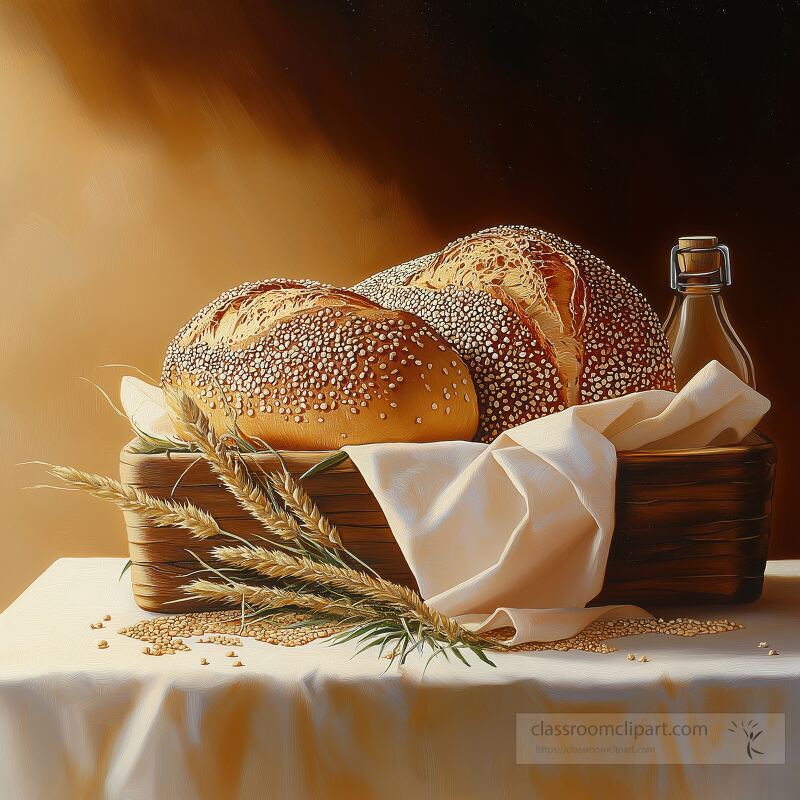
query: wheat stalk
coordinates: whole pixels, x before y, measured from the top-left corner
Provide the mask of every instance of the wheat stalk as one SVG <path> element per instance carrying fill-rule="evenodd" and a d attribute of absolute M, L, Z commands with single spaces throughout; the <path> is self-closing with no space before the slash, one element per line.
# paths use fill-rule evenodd
<path fill-rule="evenodd" d="M 215 558 L 240 568 L 254 571 L 265 577 L 276 579 L 287 578 L 304 580 L 360 595 L 375 603 L 387 603 L 398 607 L 451 641 L 473 638 L 472 634 L 452 620 L 429 607 L 417 593 L 406 587 L 350 568 L 314 561 L 306 557 L 295 557 L 282 552 L 261 547 L 216 547 L 212 552 Z"/>
<path fill-rule="evenodd" d="M 212 553 L 217 560 L 270 579 L 295 581 L 340 594 L 332 597 L 307 591 L 270 586 L 249 585 L 218 573 L 228 584 L 201 579 L 181 587 L 187 594 L 197 598 L 266 610 L 294 607 L 303 609 L 313 616 L 327 615 L 338 618 L 347 628 L 336 641 L 360 640 L 359 652 L 378 645 L 382 651 L 390 642 L 398 645 L 401 664 L 411 651 L 431 646 L 433 657 L 450 652 L 467 664 L 460 650 L 471 651 L 486 663 L 492 664 L 482 649 L 496 646 L 428 606 L 417 593 L 406 587 L 347 566 L 335 551 L 340 550 L 359 561 L 343 547 L 337 528 L 327 520 L 299 482 L 284 469 L 266 476 L 287 508 L 275 507 L 262 484 L 250 476 L 246 463 L 237 452 L 229 450 L 216 435 L 204 413 L 187 394 L 178 391 L 173 399 L 193 443 L 243 508 L 272 533 L 297 545 L 298 556 L 256 545 L 221 529 L 211 515 L 188 502 L 184 504 L 150 496 L 141 490 L 112 479 L 67 467 L 47 465 L 51 473 L 72 487 L 117 504 L 122 509 L 135 512 L 157 526 L 184 526 L 196 537 L 228 536 L 245 546 L 215 548 Z M 305 545 L 312 543 L 318 546 L 313 554 Z M 410 625 L 419 629 L 413 634 Z"/>
<path fill-rule="evenodd" d="M 292 606 L 305 609 L 311 612 L 364 620 L 380 620 L 385 616 L 382 612 L 367 605 L 360 605 L 346 599 L 333 599 L 315 594 L 273 587 L 258 587 L 238 582 L 225 585 L 200 578 L 180 588 L 188 594 L 195 597 L 239 606 L 243 602 L 260 609 L 278 609 Z"/>
<path fill-rule="evenodd" d="M 225 535 L 215 520 L 205 511 L 189 503 L 183 504 L 156 498 L 135 487 L 123 484 L 113 479 L 69 467 L 48 464 L 50 474 L 72 487 L 86 492 L 98 498 L 113 502 L 122 509 L 138 513 L 157 526 L 180 526 L 186 528 L 197 538 L 204 539 L 219 535 Z"/>
<path fill-rule="evenodd" d="M 321 538 L 327 546 L 343 547 L 337 528 L 328 521 L 321 513 L 318 507 L 299 482 L 295 480 L 287 470 L 283 468 L 282 472 L 270 473 L 268 477 L 273 486 L 286 505 L 305 526 L 311 532 L 315 534 L 314 539 Z"/>
<path fill-rule="evenodd" d="M 269 530 L 286 540 L 296 540 L 302 536 L 302 532 L 296 519 L 283 510 L 275 508 L 258 483 L 252 480 L 240 462 L 219 440 L 210 425 L 207 418 L 193 400 L 184 392 L 179 392 L 174 395 L 182 422 L 193 441 L 219 477 L 244 509 Z"/>

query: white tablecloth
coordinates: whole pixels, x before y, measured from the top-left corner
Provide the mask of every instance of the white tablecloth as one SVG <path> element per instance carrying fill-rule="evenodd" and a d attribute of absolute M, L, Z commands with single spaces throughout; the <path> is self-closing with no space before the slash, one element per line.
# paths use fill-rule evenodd
<path fill-rule="evenodd" d="M 421 681 L 421 662 L 412 658 L 400 670 L 376 659 L 372 650 L 352 659 L 354 648 L 317 642 L 294 650 L 246 640 L 239 653 L 246 666 L 234 669 L 219 646 L 192 644 L 192 651 L 154 658 L 141 654 L 143 643 L 116 634 L 116 629 L 149 616 L 134 606 L 127 579 L 118 580 L 122 559 L 62 559 L 53 564 L 0 618 L 0 794 L 4 798 L 364 797 L 411 798 L 611 797 L 616 798 L 797 798 L 800 785 L 800 562 L 771 562 L 763 598 L 756 605 L 671 610 L 668 616 L 727 617 L 747 626 L 741 631 L 689 639 L 652 635 L 619 640 L 617 653 L 547 652 L 494 655 L 498 668 L 434 661 Z M 787 736 L 785 766 L 517 765 L 514 721 L 518 712 L 785 712 Z M 110 630 L 90 630 L 89 622 L 111 613 Z M 648 654 L 649 664 L 627 661 L 629 650 Z M 763 639 L 781 652 L 775 658 L 755 646 Z M 111 643 L 105 651 L 95 646 L 102 637 Z"/>

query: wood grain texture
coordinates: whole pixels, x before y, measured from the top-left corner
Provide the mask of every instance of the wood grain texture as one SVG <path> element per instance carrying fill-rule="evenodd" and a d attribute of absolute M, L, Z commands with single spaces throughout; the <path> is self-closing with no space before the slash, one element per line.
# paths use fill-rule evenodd
<path fill-rule="evenodd" d="M 604 587 L 593 603 L 631 603 L 643 606 L 750 602 L 760 595 L 770 532 L 772 496 L 776 463 L 776 446 L 760 433 L 754 433 L 738 446 L 702 449 L 619 453 L 618 461 L 615 529 L 611 545 Z M 378 504 L 353 464 L 346 460 L 325 473 L 310 477 L 303 483 L 322 511 L 339 529 L 346 547 L 388 579 L 416 588 L 416 584 Z M 205 560 L 212 547 L 230 542 L 223 538 L 198 541 L 182 529 L 155 527 L 133 512 L 124 512 L 128 535 L 135 600 L 145 610 L 174 612 L 209 608 L 207 604 L 185 601 L 179 588 L 199 566 L 191 552 Z M 157 496 L 195 503 L 210 512 L 225 530 L 251 540 L 263 532 L 217 480 L 205 462 L 190 454 L 139 455 L 125 447 L 120 456 L 120 480 Z M 298 476 L 327 456 L 327 452 L 282 452 L 289 471 Z M 245 456 L 255 469 L 274 470 L 279 462 L 273 454 Z"/>

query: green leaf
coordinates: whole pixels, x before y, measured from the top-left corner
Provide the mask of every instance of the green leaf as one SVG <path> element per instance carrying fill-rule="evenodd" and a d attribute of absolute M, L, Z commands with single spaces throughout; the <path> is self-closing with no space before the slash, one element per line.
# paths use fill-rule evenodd
<path fill-rule="evenodd" d="M 378 658 L 381 658 L 383 656 L 386 645 L 390 641 L 398 640 L 402 639 L 402 635 L 397 633 L 388 635 L 385 639 L 383 643 L 378 654 Z"/>
<path fill-rule="evenodd" d="M 459 645 L 453 644 L 446 648 L 444 648 L 449 650 L 465 665 L 469 667 L 471 666 L 464 656 L 461 654 L 460 650 Z"/>
<path fill-rule="evenodd" d="M 446 661 L 450 660 L 446 650 L 438 639 L 426 632 L 424 639 L 425 644 L 429 646 L 432 651 L 444 656 Z"/>
<path fill-rule="evenodd" d="M 329 470 L 350 457 L 343 451 L 337 451 L 310 468 L 298 478 L 301 482 L 306 479 Z"/>
<path fill-rule="evenodd" d="M 397 652 L 399 648 L 404 653 L 408 645 L 408 641 L 407 637 L 403 632 L 398 638 L 398 645 L 394 650 L 390 652 L 389 664 L 385 671 L 387 671 L 394 663 L 397 657 Z"/>
<path fill-rule="evenodd" d="M 422 675 L 423 679 L 429 665 L 433 660 L 435 658 L 440 655 L 445 655 L 446 660 L 450 661 L 445 649 L 440 647 L 434 646 L 432 655 L 427 660 L 423 669 Z"/>
<path fill-rule="evenodd" d="M 476 646 L 468 645 L 467 646 L 480 660 L 493 667 L 496 667 L 496 664 L 492 661 L 489 658 L 482 649 Z"/>
<path fill-rule="evenodd" d="M 342 644 L 365 635 L 372 629 L 385 624 L 385 621 L 378 621 L 362 625 L 357 625 L 353 628 L 342 632 L 334 636 L 331 641 L 332 644 Z"/>
<path fill-rule="evenodd" d="M 132 565 L 132 561 L 129 559 L 124 566 L 119 576 L 118 580 L 121 581 L 126 572 L 130 569 Z"/>
<path fill-rule="evenodd" d="M 380 634 L 376 634 L 366 637 L 367 641 L 358 648 L 354 654 L 354 656 L 366 651 L 374 647 L 381 647 L 380 653 L 382 653 L 388 641 L 398 637 L 396 636 L 398 635 L 389 633 L 381 639 Z"/>
<path fill-rule="evenodd" d="M 410 629 L 405 619 L 401 616 L 400 620 L 405 631 L 406 635 L 406 643 L 400 656 L 400 665 L 404 664 L 408 656 L 417 646 L 417 641 Z"/>

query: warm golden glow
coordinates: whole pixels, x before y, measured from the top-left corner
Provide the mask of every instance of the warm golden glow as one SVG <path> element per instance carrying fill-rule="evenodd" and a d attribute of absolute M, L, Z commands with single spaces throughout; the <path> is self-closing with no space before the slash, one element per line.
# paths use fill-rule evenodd
<path fill-rule="evenodd" d="M 99 370 L 101 364 L 126 362 L 158 376 L 166 346 L 179 327 L 216 294 L 243 281 L 273 276 L 308 277 L 348 286 L 370 272 L 441 244 L 393 185 L 379 183 L 357 165 L 344 162 L 317 133 L 301 106 L 291 106 L 292 140 L 285 136 L 287 98 L 277 89 L 261 106 L 280 105 L 281 132 L 271 130 L 263 114 L 257 125 L 241 102 L 214 81 L 192 83 L 168 70 L 138 72 L 128 95 L 119 93 L 123 65 L 93 49 L 65 14 L 61 24 L 43 29 L 6 8 L 0 12 L 0 173 L 3 187 L 0 220 L 0 259 L 4 303 L 0 323 L 0 498 L 4 571 L 0 589 L 1 609 L 55 559 L 63 556 L 126 555 L 126 541 L 119 512 L 89 498 L 53 491 L 20 491 L 25 486 L 43 481 L 42 469 L 17 464 L 32 459 L 69 463 L 106 474 L 116 473 L 119 449 L 129 439 L 127 425 L 110 410 L 94 388 L 78 380 L 84 375 L 108 387 L 113 396 L 122 370 Z"/>

